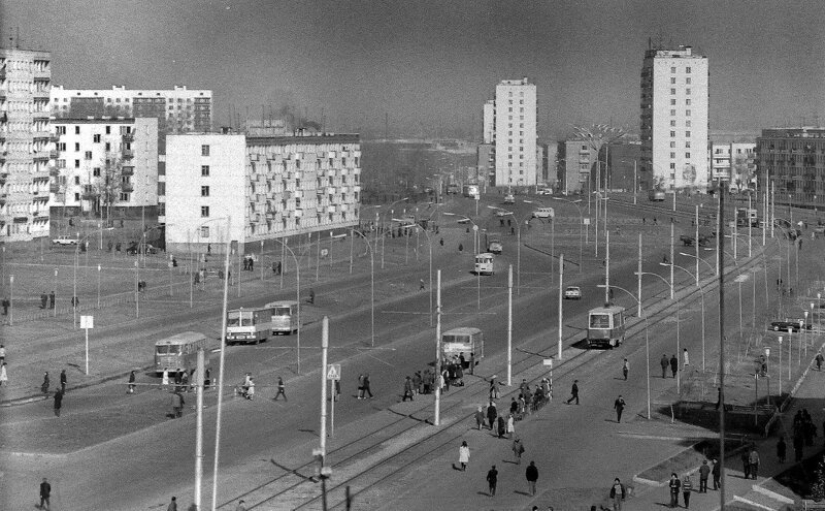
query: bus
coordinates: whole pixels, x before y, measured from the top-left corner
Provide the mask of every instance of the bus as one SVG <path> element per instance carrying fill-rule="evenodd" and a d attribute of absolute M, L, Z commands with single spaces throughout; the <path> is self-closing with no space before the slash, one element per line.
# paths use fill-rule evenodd
<path fill-rule="evenodd" d="M 172 374 L 185 371 L 190 374 L 197 368 L 197 349 L 202 349 L 206 352 L 205 361 L 205 368 L 209 368 L 208 339 L 203 333 L 188 331 L 171 336 L 168 338 L 156 341 L 155 346 L 155 371 L 159 376 L 166 369 Z"/>
<path fill-rule="evenodd" d="M 248 309 L 242 308 L 228 312 L 227 321 L 226 340 L 226 344 L 229 345 L 240 343 L 247 343 L 257 344 L 267 339 L 271 334 L 271 314 L 268 308 L 265 307 L 261 308 L 252 308 Z"/>
<path fill-rule="evenodd" d="M 588 347 L 605 347 L 610 348 L 617 347 L 623 343 L 625 338 L 625 308 L 618 306 L 610 306 L 606 307 L 601 307 L 590 310 L 588 314 L 588 320 L 587 337 Z"/>
<path fill-rule="evenodd" d="M 651 189 L 653 190 L 649 190 L 649 201 L 658 201 L 660 202 L 665 200 L 665 192 L 661 190 Z"/>
<path fill-rule="evenodd" d="M 267 304 L 266 308 L 270 310 L 271 316 L 271 330 L 273 334 L 290 334 L 297 331 L 300 325 L 299 303 L 296 301 L 279 301 Z"/>
<path fill-rule="evenodd" d="M 479 275 L 494 275 L 494 255 L 491 253 L 482 253 L 475 256 L 475 261 L 474 272 Z"/>
<path fill-rule="evenodd" d="M 463 353 L 467 361 L 471 361 L 471 357 L 476 360 L 483 358 L 484 352 L 483 333 L 480 329 L 472 327 L 460 327 L 443 332 L 441 338 L 442 344 L 441 349 L 442 357 L 448 359 Z"/>

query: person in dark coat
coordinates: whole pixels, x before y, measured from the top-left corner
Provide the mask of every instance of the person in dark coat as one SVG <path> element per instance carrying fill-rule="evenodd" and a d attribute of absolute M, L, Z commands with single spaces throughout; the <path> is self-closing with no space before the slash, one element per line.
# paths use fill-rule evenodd
<path fill-rule="evenodd" d="M 531 496 L 536 496 L 536 484 L 538 477 L 538 470 L 536 466 L 534 461 L 531 461 L 529 465 L 526 470 L 526 479 L 528 483 L 528 489 Z"/>
<path fill-rule="evenodd" d="M 713 479 L 714 490 L 718 490 L 721 485 L 721 464 L 715 458 L 713 461 L 713 467 L 711 472 Z"/>
<path fill-rule="evenodd" d="M 44 377 L 44 379 L 41 385 L 41 391 L 44 395 L 44 399 L 47 399 L 50 385 L 50 381 L 48 372 L 45 372 Z"/>
<path fill-rule="evenodd" d="M 130 373 L 129 378 L 129 384 L 127 393 L 132 394 L 134 393 L 136 376 L 134 371 L 133 369 Z"/>
<path fill-rule="evenodd" d="M 571 401 L 575 400 L 577 405 L 579 404 L 579 389 L 577 384 L 579 380 L 574 380 L 573 384 L 571 388 L 571 397 L 565 402 L 569 405 Z"/>
<path fill-rule="evenodd" d="M 406 401 L 408 397 L 410 401 L 414 401 L 413 391 L 413 387 L 411 378 L 408 375 L 405 380 L 404 385 L 402 401 Z"/>
<path fill-rule="evenodd" d="M 620 423 L 623 411 L 626 405 L 625 401 L 620 394 L 615 401 L 614 406 L 617 416 L 617 423 Z"/>
<path fill-rule="evenodd" d="M 491 401 L 487 409 L 487 416 L 488 422 L 490 426 L 491 431 L 495 431 L 496 425 L 495 427 L 497 416 L 497 409 L 495 403 Z"/>
<path fill-rule="evenodd" d="M 39 508 L 49 510 L 50 508 L 50 498 L 51 486 L 46 478 L 44 478 L 40 485 L 39 491 L 40 499 L 40 503 Z"/>
<path fill-rule="evenodd" d="M 47 306 L 48 300 L 48 295 L 44 292 L 40 295 L 41 304 L 40 308 L 44 310 Z"/>
<path fill-rule="evenodd" d="M 49 308 L 51 309 L 55 309 L 55 293 L 53 290 L 49 295 Z"/>
<path fill-rule="evenodd" d="M 67 380 L 66 370 L 64 368 L 61 372 L 60 377 L 61 392 L 64 393 L 66 392 Z"/>
<path fill-rule="evenodd" d="M 55 416 L 60 417 L 60 413 L 62 405 L 63 396 L 64 394 L 62 390 L 58 390 L 54 395 L 54 410 Z"/>
<path fill-rule="evenodd" d="M 506 432 L 506 422 L 503 416 L 499 415 L 497 419 L 497 430 L 498 438 L 504 438 L 504 436 Z"/>
<path fill-rule="evenodd" d="M 676 378 L 677 373 L 678 369 L 678 360 L 675 354 L 671 357 L 670 361 L 670 365 L 673 378 Z"/>
<path fill-rule="evenodd" d="M 667 358 L 665 354 L 663 354 L 662 359 L 661 357 L 660 363 L 662 370 L 662 379 L 666 378 L 666 374 L 669 364 L 668 358 Z"/>
<path fill-rule="evenodd" d="M 498 472 L 495 465 L 493 465 L 487 474 L 486 479 L 488 483 L 489 487 L 489 493 L 491 497 L 495 496 L 497 484 L 497 480 Z"/>

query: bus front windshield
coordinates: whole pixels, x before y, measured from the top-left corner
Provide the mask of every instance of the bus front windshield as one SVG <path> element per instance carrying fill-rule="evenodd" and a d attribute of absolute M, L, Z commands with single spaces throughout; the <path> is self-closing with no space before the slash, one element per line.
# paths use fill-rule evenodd
<path fill-rule="evenodd" d="M 610 328 L 610 314 L 590 314 L 590 323 L 589 327 L 592 328 L 602 329 L 606 329 Z"/>
<path fill-rule="evenodd" d="M 280 307 L 275 309 L 273 315 L 278 316 L 289 316 L 291 315 L 289 307 Z"/>
<path fill-rule="evenodd" d="M 227 321 L 227 326 L 230 327 L 239 326 L 240 322 L 239 318 L 235 317 L 236 318 L 230 317 Z"/>

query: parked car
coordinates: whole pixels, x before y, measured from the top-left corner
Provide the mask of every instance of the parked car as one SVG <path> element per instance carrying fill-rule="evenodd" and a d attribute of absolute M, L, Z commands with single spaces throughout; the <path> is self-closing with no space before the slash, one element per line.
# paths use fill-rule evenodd
<path fill-rule="evenodd" d="M 554 209 L 551 207 L 542 207 L 537 209 L 537 210 L 533 212 L 533 218 L 542 218 L 540 219 L 553 218 L 554 216 Z"/>
<path fill-rule="evenodd" d="M 73 246 L 78 244 L 78 239 L 73 237 L 65 236 L 67 235 L 63 235 L 57 237 L 52 240 L 52 245 L 67 246 Z"/>
<path fill-rule="evenodd" d="M 538 191 L 538 195 L 552 195 L 553 193 L 552 189 L 546 188 Z"/>
<path fill-rule="evenodd" d="M 569 286 L 565 289 L 564 296 L 565 299 L 576 300 L 580 300 L 582 297 L 582 293 L 580 287 L 574 286 Z"/>
<path fill-rule="evenodd" d="M 504 204 L 515 204 L 515 196 L 512 194 L 506 194 L 504 198 Z"/>
<path fill-rule="evenodd" d="M 806 324 L 803 319 L 787 318 L 789 319 L 772 321 L 770 329 L 774 331 L 782 332 L 786 332 L 789 330 L 792 332 L 798 332 L 803 328 L 809 331 L 812 327 L 812 325 L 808 323 Z"/>
<path fill-rule="evenodd" d="M 143 254 L 156 254 L 159 252 L 158 248 L 150 244 L 147 244 L 143 247 L 134 242 L 132 242 L 125 252 L 129 255 L 136 255 L 143 249 Z"/>

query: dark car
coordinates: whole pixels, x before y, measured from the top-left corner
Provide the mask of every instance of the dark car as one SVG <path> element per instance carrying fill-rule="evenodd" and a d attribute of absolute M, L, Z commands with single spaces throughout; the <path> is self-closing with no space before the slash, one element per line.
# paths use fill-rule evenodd
<path fill-rule="evenodd" d="M 789 330 L 792 332 L 799 332 L 803 327 L 807 330 L 813 329 L 811 323 L 806 323 L 801 319 L 795 320 L 797 319 L 788 318 L 790 319 L 772 321 L 770 327 L 771 330 L 779 332 L 786 332 Z"/>
<path fill-rule="evenodd" d="M 143 250 L 144 254 L 158 254 L 158 249 L 150 244 L 146 244 L 145 247 L 132 242 L 125 252 L 129 255 L 136 255 Z"/>

